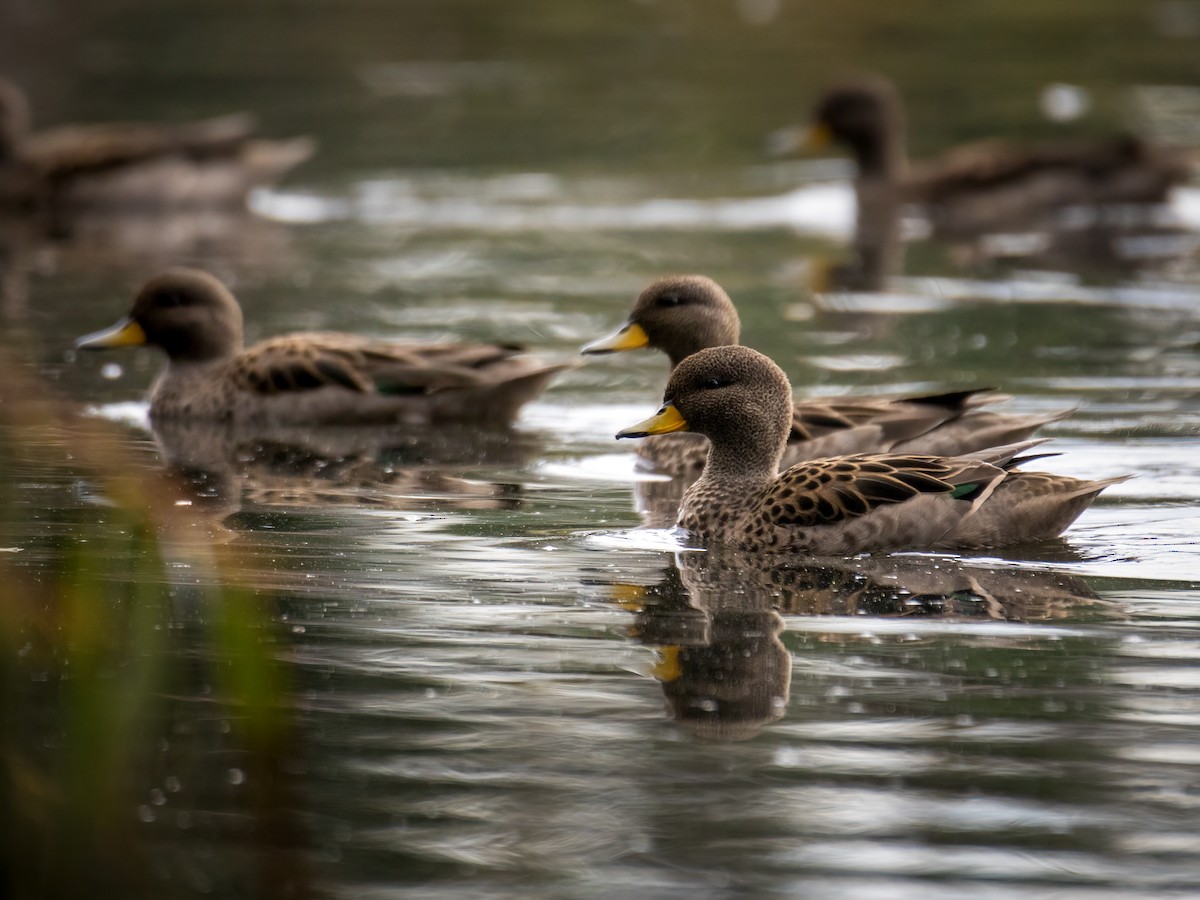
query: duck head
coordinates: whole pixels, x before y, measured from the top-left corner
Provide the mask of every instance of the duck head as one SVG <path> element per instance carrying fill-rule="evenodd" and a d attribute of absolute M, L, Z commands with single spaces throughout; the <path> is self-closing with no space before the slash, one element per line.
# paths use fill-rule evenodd
<path fill-rule="evenodd" d="M 77 349 L 104 349 L 116 347 L 146 345 L 160 347 L 173 362 L 205 362 L 229 356 L 241 349 L 243 323 L 241 309 L 230 291 L 214 277 L 205 272 L 189 269 L 172 269 L 148 281 L 139 292 L 129 315 L 109 328 L 79 338 L 75 345 Z"/>
<path fill-rule="evenodd" d="M 681 275 L 657 279 L 644 289 L 637 299 L 627 321 L 615 332 L 582 348 L 583 354 L 597 354 L 623 351 L 647 347 L 665 352 L 675 367 L 687 357 L 704 348 L 737 344 L 740 334 L 740 322 L 736 309 L 726 292 L 713 279 L 700 275 Z"/>
<path fill-rule="evenodd" d="M 806 138 L 806 148 L 815 149 L 835 141 L 851 149 L 862 176 L 898 176 L 903 163 L 905 121 L 902 100 L 890 81 L 877 76 L 866 76 L 830 87 L 821 96 L 815 106 Z"/>
<path fill-rule="evenodd" d="M 761 467 L 771 475 L 777 470 L 792 423 L 793 398 L 790 385 L 784 372 L 766 356 L 751 349 L 738 346 L 725 346 L 702 350 L 688 357 L 673 371 L 664 394 L 664 405 L 653 417 L 617 433 L 617 438 L 631 438 L 682 431 L 696 432 L 710 439 L 715 455 L 736 464 L 738 468 L 756 471 Z"/>

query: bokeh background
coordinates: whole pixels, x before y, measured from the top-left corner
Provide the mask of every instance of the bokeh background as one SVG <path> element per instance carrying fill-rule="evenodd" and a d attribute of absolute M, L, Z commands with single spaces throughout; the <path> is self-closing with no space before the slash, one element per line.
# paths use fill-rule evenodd
<path fill-rule="evenodd" d="M 852 168 L 836 156 L 775 160 L 764 149 L 773 129 L 805 121 L 822 86 L 851 72 L 885 73 L 905 96 L 914 157 L 996 134 L 1026 141 L 1127 131 L 1200 147 L 1200 3 L 1189 0 L 802 2 L 795 0 L 306 0 L 0 0 L 0 66 L 29 92 L 36 122 L 173 120 L 251 109 L 269 136 L 314 135 L 319 153 L 238 216 L 120 217 L 50 235 L 4 221 L 0 420 L 0 894 L 15 897 L 761 897 L 1188 897 L 1200 890 L 1195 729 L 1199 723 L 1200 469 L 1195 451 L 1200 373 L 1200 184 L 1179 187 L 1165 208 L 1129 227 L 936 239 L 911 219 L 898 262 L 870 290 L 836 286 L 853 232 Z M 509 434 L 396 435 L 375 446 L 211 449 L 203 430 L 154 436 L 140 400 L 162 361 L 149 352 L 75 359 L 70 340 L 118 318 L 141 280 L 173 263 L 210 268 L 239 293 L 252 339 L 298 329 L 342 329 L 393 339 L 509 339 L 558 360 L 620 323 L 639 289 L 661 273 L 699 271 L 719 279 L 740 305 L 744 342 L 777 358 L 802 392 L 932 391 L 994 384 L 1023 412 L 1079 411 L 1052 427 L 1055 471 L 1098 477 L 1136 473 L 1081 519 L 1064 544 L 968 560 L 924 556 L 816 570 L 800 560 L 756 570 L 704 569 L 662 531 L 640 530 L 631 453 L 610 435 L 658 406 L 666 362 L 648 353 L 592 361 L 562 377 Z"/>

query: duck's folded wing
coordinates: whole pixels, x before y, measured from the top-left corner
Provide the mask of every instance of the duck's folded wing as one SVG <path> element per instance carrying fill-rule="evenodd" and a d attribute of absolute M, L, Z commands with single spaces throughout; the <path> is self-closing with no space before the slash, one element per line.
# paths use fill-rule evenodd
<path fill-rule="evenodd" d="M 328 387 L 337 387 L 358 393 L 369 393 L 375 389 L 365 374 L 361 356 L 348 346 L 330 345 L 319 341 L 279 338 L 258 345 L 240 354 L 234 362 L 231 374 L 234 384 L 241 389 L 259 394 L 268 395 L 315 390 Z"/>
<path fill-rule="evenodd" d="M 518 352 L 513 347 L 496 344 L 394 344 L 366 340 L 350 335 L 331 333 L 278 338 L 261 343 L 241 354 L 235 365 L 234 377 L 240 387 L 263 395 L 337 387 L 356 392 L 392 395 L 424 395 L 446 390 L 476 387 L 490 382 L 493 373 Z"/>
<path fill-rule="evenodd" d="M 1042 173 L 1067 173 L 1087 181 L 1101 182 L 1124 170 L 1145 167 L 1163 169 L 1164 176 L 1178 180 L 1188 175 L 1181 156 L 1171 148 L 1159 147 L 1129 134 L 1104 138 L 1057 141 L 1020 147 L 1002 140 L 984 140 L 956 147 L 935 160 L 913 167 L 906 184 L 911 192 L 934 200 L 960 192 L 1002 187 Z"/>
<path fill-rule="evenodd" d="M 981 406 L 1006 399 L 1005 395 L 994 393 L 990 387 L 935 395 L 908 397 L 856 397 L 800 400 L 795 404 L 789 442 L 793 443 L 816 440 L 869 425 L 876 426 L 873 448 L 886 447 L 924 434 Z"/>
<path fill-rule="evenodd" d="M 876 510 L 910 500 L 924 494 L 948 494 L 955 498 L 979 502 L 1005 477 L 1005 470 L 983 460 L 967 458 L 944 459 L 931 457 L 871 454 L 816 460 L 794 466 L 781 474 L 764 499 L 763 505 L 772 524 L 807 527 L 836 524 L 865 516 Z"/>
<path fill-rule="evenodd" d="M 252 137 L 257 123 L 251 114 L 239 113 L 205 120 L 174 125 L 131 123 L 67 126 L 46 130 L 30 135 L 21 147 L 21 157 L 24 163 L 45 177 L 60 177 L 79 172 L 100 171 L 171 154 L 178 154 L 200 159 L 235 153 Z"/>

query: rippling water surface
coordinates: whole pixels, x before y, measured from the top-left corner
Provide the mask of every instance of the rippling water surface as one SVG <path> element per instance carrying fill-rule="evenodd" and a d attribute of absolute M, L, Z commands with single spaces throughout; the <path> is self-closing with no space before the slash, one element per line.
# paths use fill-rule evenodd
<path fill-rule="evenodd" d="M 1200 15 L 1188 3 L 1044 3 L 1038 16 L 990 3 L 950 16 L 926 1 L 887 11 L 855 1 L 836 11 L 782 2 L 490 5 L 461 0 L 444 4 L 122 5 L 123 13 L 0 4 L 18 32 L 71 64 L 12 50 L 44 118 L 179 117 L 252 105 L 273 133 L 316 132 L 322 154 L 282 187 L 254 197 L 254 217 L 89 224 L 53 244 L 5 231 L 0 459 L 0 574 L 10 595 L 0 615 L 5 820 L 15 836 L 1 870 L 16 896 L 75 896 L 84 882 L 117 896 L 556 897 L 1179 897 L 1200 894 L 1200 458 L 1195 450 L 1200 397 L 1200 182 L 1180 189 L 1152 221 L 1076 221 L 1061 231 L 935 242 L 916 216 L 898 223 L 906 242 L 871 286 L 840 281 L 855 225 L 849 170 L 840 160 L 769 161 L 761 150 L 766 133 L 801 117 L 820 83 L 854 67 L 887 70 L 906 88 L 916 153 L 998 131 L 1044 136 L 1133 125 L 1185 140 L 1146 89 L 1200 84 Z M 1047 428 L 1054 470 L 1085 477 L 1138 476 L 1107 491 L 1060 542 L 967 558 L 923 554 L 770 562 L 692 551 L 675 532 L 643 527 L 638 506 L 668 487 L 638 472 L 614 433 L 657 407 L 667 364 L 652 353 L 594 359 L 568 372 L 505 433 L 279 435 L 254 441 L 200 427 L 150 432 L 141 398 L 160 362 L 149 352 L 73 359 L 69 340 L 123 314 L 138 280 L 172 262 L 206 266 L 226 278 L 243 300 L 251 339 L 297 329 L 343 329 L 389 338 L 505 339 L 559 361 L 621 322 L 639 288 L 662 273 L 702 270 L 727 286 L 743 316 L 743 341 L 774 356 L 804 393 L 909 392 L 995 385 L 1015 412 L 1077 411 Z M 1052 81 L 1079 82 L 1093 102 L 1082 123 L 1055 124 L 1040 117 L 1038 95 Z"/>

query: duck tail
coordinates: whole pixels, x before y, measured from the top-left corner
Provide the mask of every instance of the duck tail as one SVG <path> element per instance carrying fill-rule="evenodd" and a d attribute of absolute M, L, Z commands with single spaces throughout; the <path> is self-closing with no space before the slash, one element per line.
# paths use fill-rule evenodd
<path fill-rule="evenodd" d="M 1021 456 L 1026 451 L 1039 446 L 1048 442 L 1050 438 L 1033 438 L 1012 443 L 994 446 L 962 454 L 957 458 L 965 460 L 973 460 L 987 463 L 1002 469 L 1010 469 L 1029 459 L 1038 457 Z M 1041 454 L 1044 456 L 1057 454 Z"/>
<path fill-rule="evenodd" d="M 203 157 L 214 155 L 226 155 L 251 138 L 257 127 L 257 119 L 252 113 L 241 112 L 169 126 L 170 136 L 179 149 L 192 156 Z"/>
<path fill-rule="evenodd" d="M 251 181 L 255 184 L 268 184 L 283 176 L 286 172 L 310 158 L 316 150 L 317 145 L 315 139 L 305 136 L 284 140 L 254 140 L 247 143 L 243 150 L 243 159 L 251 173 Z"/>
<path fill-rule="evenodd" d="M 1082 480 L 1064 496 L 1069 499 L 1082 498 L 1093 498 L 1107 488 L 1130 480 L 1136 476 L 1132 474 L 1128 474 L 1099 480 Z"/>
<path fill-rule="evenodd" d="M 993 387 L 989 386 L 958 391 L 946 392 L 938 394 L 902 397 L 905 402 L 940 407 L 948 410 L 961 412 L 983 406 L 1007 401 L 1011 399 L 1011 395 L 1000 393 Z"/>
<path fill-rule="evenodd" d="M 541 394 L 552 379 L 563 372 L 577 367 L 578 363 L 567 362 L 543 365 L 515 374 L 496 383 L 489 388 L 490 397 L 484 402 L 483 407 L 487 409 L 489 418 L 506 423 L 510 422 L 515 418 L 521 407 Z"/>

